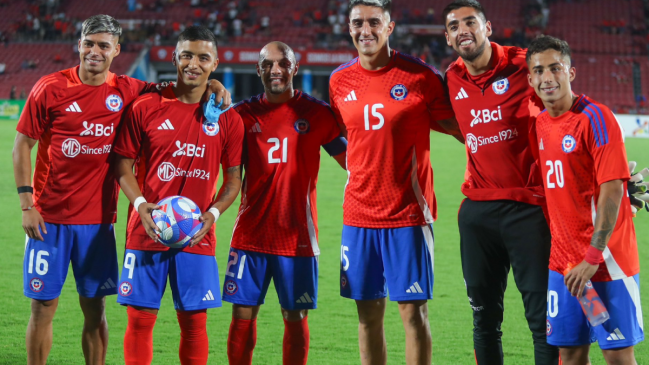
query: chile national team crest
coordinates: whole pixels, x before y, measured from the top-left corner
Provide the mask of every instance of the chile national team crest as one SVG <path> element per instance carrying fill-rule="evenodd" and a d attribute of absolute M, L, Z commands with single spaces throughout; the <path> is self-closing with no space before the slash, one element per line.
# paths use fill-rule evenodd
<path fill-rule="evenodd" d="M 230 295 L 234 295 L 238 290 L 238 287 L 236 283 L 232 280 L 227 280 L 224 285 L 224 287 L 226 294 Z"/>
<path fill-rule="evenodd" d="M 30 282 L 30 286 L 31 290 L 37 293 L 42 291 L 44 286 L 43 281 L 39 278 L 33 278 Z"/>
<path fill-rule="evenodd" d="M 132 294 L 133 290 L 132 285 L 128 282 L 125 281 L 120 284 L 119 290 L 119 294 L 122 296 L 128 296 Z"/>
<path fill-rule="evenodd" d="M 106 102 L 106 106 L 110 111 L 117 112 L 121 110 L 123 106 L 123 102 L 120 96 L 118 95 L 112 94 L 107 97 Z"/>
<path fill-rule="evenodd" d="M 569 153 L 573 151 L 576 147 L 576 141 L 574 137 L 570 135 L 567 135 L 563 137 L 562 144 L 562 149 L 565 153 Z"/>
<path fill-rule="evenodd" d="M 398 101 L 403 100 L 407 97 L 408 91 L 406 87 L 402 84 L 398 84 L 394 86 L 393 86 L 390 92 L 391 97 L 396 100 Z"/>
<path fill-rule="evenodd" d="M 220 128 L 218 123 L 214 123 L 206 121 L 203 122 L 203 130 L 206 135 L 210 136 L 214 136 L 219 133 Z"/>
<path fill-rule="evenodd" d="M 309 122 L 305 119 L 298 119 L 294 124 L 294 128 L 297 133 L 301 134 L 305 134 L 310 131 L 310 126 Z"/>
<path fill-rule="evenodd" d="M 492 88 L 495 94 L 500 95 L 501 95 L 507 92 L 509 88 L 509 82 L 507 78 L 503 78 L 494 82 L 492 85 Z"/>
<path fill-rule="evenodd" d="M 546 320 L 546 336 L 550 336 L 552 333 L 552 326 L 549 320 Z"/>

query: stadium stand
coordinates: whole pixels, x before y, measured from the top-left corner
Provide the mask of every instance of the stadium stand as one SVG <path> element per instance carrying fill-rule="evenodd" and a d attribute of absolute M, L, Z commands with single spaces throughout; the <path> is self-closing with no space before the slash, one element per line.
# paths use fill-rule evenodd
<path fill-rule="evenodd" d="M 347 34 L 346 0 L 281 0 L 146 0 L 132 1 L 133 9 L 129 10 L 128 1 L 98 0 L 31 0 L 27 1 L 0 1 L 0 9 L 5 16 L 0 21 L 0 40 L 6 39 L 0 62 L 6 64 L 5 73 L 0 75 L 0 98 L 7 98 L 12 85 L 29 90 L 40 76 L 77 63 L 77 58 L 72 49 L 83 19 L 100 11 L 111 15 L 122 21 L 125 32 L 122 40 L 123 52 L 115 61 L 113 72 L 125 73 L 142 48 L 152 45 L 173 43 L 177 35 L 185 26 L 200 23 L 213 29 L 222 44 L 250 47 L 258 47 L 272 40 L 279 39 L 299 49 L 354 49 Z M 574 50 L 574 65 L 579 68 L 574 87 L 576 92 L 583 92 L 619 111 L 637 110 L 648 113 L 645 99 L 649 89 L 634 94 L 634 84 L 649 88 L 648 26 L 649 0 L 482 0 L 493 26 L 492 39 L 502 44 L 523 46 L 541 32 L 566 39 Z M 444 37 L 394 33 L 392 43 L 395 48 L 414 55 L 443 69 L 457 57 L 446 45 Z M 400 24 L 441 24 L 441 13 L 448 0 L 396 0 L 392 17 Z M 34 61 L 36 68 L 24 67 L 24 60 Z"/>

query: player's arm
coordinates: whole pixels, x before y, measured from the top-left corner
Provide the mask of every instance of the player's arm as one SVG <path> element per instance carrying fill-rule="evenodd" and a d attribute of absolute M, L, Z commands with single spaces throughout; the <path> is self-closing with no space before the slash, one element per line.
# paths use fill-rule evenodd
<path fill-rule="evenodd" d="M 464 144 L 465 140 L 463 135 L 459 127 L 459 125 L 455 117 L 451 118 L 442 120 L 438 120 L 437 123 L 449 134 L 455 138 L 460 142 Z"/>
<path fill-rule="evenodd" d="M 190 242 L 190 246 L 192 247 L 201 241 L 221 214 L 234 202 L 241 188 L 242 181 L 241 176 L 241 166 L 233 166 L 224 170 L 223 183 L 217 195 L 216 201 L 209 210 L 203 213 L 199 220 L 203 223 L 203 228 L 196 233 Z"/>
<path fill-rule="evenodd" d="M 144 228 L 149 237 L 155 241 L 159 240 L 157 234 L 160 230 L 155 224 L 151 216 L 153 210 L 162 208 L 156 204 L 146 202 L 138 185 L 137 180 L 133 172 L 134 159 L 115 154 L 115 160 L 114 175 L 122 190 L 140 216 Z"/>
<path fill-rule="evenodd" d="M 345 171 L 346 169 L 346 151 L 344 152 L 334 156 L 333 157 Z"/>
<path fill-rule="evenodd" d="M 232 103 L 232 97 L 230 92 L 226 89 L 222 83 L 215 79 L 210 79 L 208 83 L 205 94 L 203 96 L 204 100 L 208 100 L 212 94 L 215 94 L 215 102 L 217 105 L 223 100 L 221 107 L 222 111 L 228 109 Z M 136 94 L 140 95 L 151 92 L 158 92 L 164 89 L 174 82 L 150 83 L 146 83 L 138 80 L 136 87 L 140 88 L 139 89 Z"/>
<path fill-rule="evenodd" d="M 15 140 L 12 154 L 13 158 L 13 167 L 16 186 L 19 190 L 20 205 L 22 210 L 22 225 L 25 232 L 29 238 L 35 239 L 43 241 L 43 238 L 39 230 L 39 226 L 44 233 L 47 234 L 46 228 L 42 217 L 38 210 L 33 209 L 33 191 L 31 187 L 31 151 L 37 142 L 37 140 L 18 132 Z"/>
<path fill-rule="evenodd" d="M 623 194 L 625 193 L 625 188 L 622 180 L 613 180 L 600 185 L 600 193 L 597 204 L 597 209 L 592 239 L 584 260 L 569 272 L 565 275 L 565 284 L 573 296 L 579 296 L 583 291 L 586 283 L 594 275 L 603 259 L 602 252 L 606 247 L 615 227 Z"/>

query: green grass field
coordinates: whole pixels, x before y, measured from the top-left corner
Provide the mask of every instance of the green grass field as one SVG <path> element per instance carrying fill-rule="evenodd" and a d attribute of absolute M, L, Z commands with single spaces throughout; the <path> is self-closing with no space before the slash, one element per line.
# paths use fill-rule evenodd
<path fill-rule="evenodd" d="M 433 346 L 433 363 L 438 364 L 473 364 L 472 337 L 472 313 L 466 295 L 461 272 L 457 223 L 457 210 L 463 197 L 460 191 L 465 161 L 464 147 L 449 137 L 435 134 L 431 138 L 431 158 L 435 173 L 435 184 L 439 207 L 439 218 L 435 225 L 435 275 L 434 298 L 429 304 Z M 311 337 L 309 364 L 338 365 L 359 363 L 357 340 L 357 317 L 354 302 L 339 296 L 339 252 L 342 223 L 342 197 L 346 175 L 333 160 L 323 153 L 318 191 L 321 257 L 320 268 L 319 308 L 309 314 Z M 26 360 L 24 336 L 30 312 L 28 299 L 22 295 L 22 259 L 25 239 L 21 224 L 21 215 L 12 172 L 11 151 L 15 134 L 15 122 L 1 122 L 0 127 L 0 205 L 8 209 L 0 211 L 1 226 L 0 235 L 0 364 L 24 364 Z M 54 320 L 54 342 L 48 364 L 84 364 L 80 341 L 82 317 L 71 271 L 60 299 L 59 309 Z M 532 341 L 524 316 L 520 296 L 510 276 L 510 288 L 506 294 L 503 344 L 506 364 L 533 364 Z M 258 321 L 258 338 L 254 358 L 254 364 L 281 364 L 283 324 L 276 295 L 271 286 L 266 304 L 262 308 Z M 154 332 L 154 364 L 178 364 L 179 331 L 170 292 L 166 292 Z M 225 302 L 223 308 L 209 310 L 208 329 L 210 340 L 210 364 L 227 364 L 226 343 L 231 313 L 230 305 Z M 110 331 L 110 339 L 107 358 L 107 364 L 123 364 L 122 342 L 127 320 L 125 308 L 117 305 L 114 296 L 107 299 L 107 314 Z M 389 303 L 385 321 L 388 350 L 388 364 L 404 364 L 404 334 L 396 303 Z M 216 229 L 218 239 L 217 259 L 223 276 L 230 238 L 237 207 L 233 206 L 221 218 Z M 635 219 L 641 264 L 649 261 L 649 213 L 645 212 Z M 639 166 L 649 166 L 649 159 L 644 154 L 649 146 L 649 140 L 629 139 L 627 145 L 629 158 L 638 161 Z M 126 199 L 122 196 L 120 200 L 120 214 L 116 226 L 120 261 L 123 257 Z M 649 347 L 643 343 L 636 347 L 636 357 L 639 364 L 649 364 Z M 594 345 L 592 353 L 593 364 L 604 364 L 601 354 Z M 644 280 L 641 289 L 644 295 L 649 287 L 649 281 Z"/>

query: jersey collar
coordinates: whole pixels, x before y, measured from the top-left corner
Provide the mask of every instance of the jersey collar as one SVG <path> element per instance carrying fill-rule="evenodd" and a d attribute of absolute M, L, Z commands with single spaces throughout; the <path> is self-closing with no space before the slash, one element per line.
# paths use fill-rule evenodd
<path fill-rule="evenodd" d="M 360 62 L 360 57 L 357 58 L 356 66 L 358 70 L 359 70 L 367 75 L 372 76 L 376 76 L 381 75 L 389 71 L 395 66 L 397 57 L 398 51 L 393 49 L 392 52 L 389 63 L 384 67 L 378 70 L 368 70 L 363 68 Z"/>
<path fill-rule="evenodd" d="M 80 65 L 76 65 L 78 66 L 61 71 L 65 77 L 67 81 L 68 87 L 74 86 L 85 85 L 79 78 L 79 73 Z M 113 87 L 116 87 L 117 78 L 115 74 L 109 71 L 106 79 L 105 83 Z M 91 86 L 90 84 L 86 86 Z M 97 85 L 102 86 L 103 85 Z"/>

